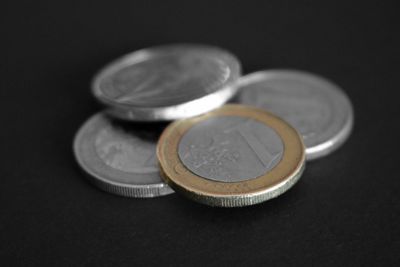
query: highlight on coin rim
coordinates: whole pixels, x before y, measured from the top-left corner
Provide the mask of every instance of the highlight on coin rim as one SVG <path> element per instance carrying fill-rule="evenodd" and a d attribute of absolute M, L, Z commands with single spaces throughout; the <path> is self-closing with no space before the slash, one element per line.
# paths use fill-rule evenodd
<path fill-rule="evenodd" d="M 175 190 L 182 193 L 192 199 L 207 205 L 229 207 L 250 205 L 262 202 L 281 194 L 290 188 L 300 177 L 305 165 L 305 154 L 304 145 L 301 137 L 297 131 L 291 126 L 276 116 L 260 109 L 243 105 L 229 104 L 203 115 L 188 119 L 177 121 L 169 125 L 162 134 L 157 145 L 157 155 L 160 166 L 161 177 Z M 178 148 L 180 140 L 185 133 L 198 122 L 205 120 L 215 116 L 239 116 L 251 118 L 267 125 L 275 130 L 282 140 L 285 149 L 282 159 L 274 168 L 265 174 L 256 178 L 246 181 L 229 183 L 210 180 L 197 175 L 190 171 L 181 161 L 178 154 Z"/>
<path fill-rule="evenodd" d="M 129 53 L 111 62 L 98 71 L 92 80 L 91 85 L 91 90 L 96 99 L 102 104 L 109 107 L 108 112 L 113 115 L 121 119 L 140 121 L 169 120 L 180 119 L 199 115 L 207 112 L 219 107 L 225 103 L 235 95 L 238 89 L 236 82 L 239 78 L 241 74 L 241 65 L 239 59 L 232 53 L 224 49 L 214 46 L 198 44 L 183 43 L 181 44 L 173 44 L 156 46 L 142 49 Z M 218 55 L 224 59 L 230 68 L 230 76 L 223 86 L 219 89 L 195 99 L 175 105 L 154 107 L 141 107 L 126 103 L 122 103 L 114 101 L 105 96 L 100 87 L 102 80 L 111 76 L 118 71 L 126 67 L 166 53 L 169 50 L 178 50 L 180 49 L 189 49 L 203 51 L 209 51 L 214 54 L 218 53 Z"/>

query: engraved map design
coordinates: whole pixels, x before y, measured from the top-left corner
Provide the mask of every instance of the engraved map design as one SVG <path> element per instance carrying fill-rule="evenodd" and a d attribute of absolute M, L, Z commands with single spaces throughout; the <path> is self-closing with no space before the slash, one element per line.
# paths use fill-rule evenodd
<path fill-rule="evenodd" d="M 284 147 L 281 139 L 273 129 L 262 123 L 252 119 L 234 116 L 223 116 L 208 119 L 197 124 L 187 131 L 180 141 L 178 150 L 179 156 L 184 165 L 191 171 L 196 174 L 207 179 L 223 182 L 237 182 L 253 179 L 265 174 L 276 166 L 282 158 L 284 151 Z"/>
<path fill-rule="evenodd" d="M 131 173 L 145 174 L 152 173 L 158 173 L 156 154 L 156 141 L 152 142 L 151 140 L 145 140 L 139 136 L 131 132 L 126 131 L 120 127 L 110 125 L 102 129 L 98 133 L 94 141 L 96 153 L 101 158 L 104 163 L 110 167 L 124 172 Z"/>
<path fill-rule="evenodd" d="M 220 88 L 228 79 L 230 75 L 230 69 L 224 61 L 206 54 L 193 51 L 183 51 L 150 58 L 125 67 L 113 74 L 109 79 L 105 79 L 101 86 L 104 93 L 109 97 L 120 103 L 129 104 L 146 107 L 155 107 L 173 105 L 192 100 L 213 92 Z"/>
<path fill-rule="evenodd" d="M 252 83 L 241 88 L 240 103 L 253 105 L 271 112 L 282 118 L 295 127 L 302 135 L 305 143 L 307 147 L 317 144 L 325 137 L 323 135 L 332 125 L 334 105 L 330 97 L 323 88 L 319 88 L 305 82 L 287 79 L 288 80 L 280 79 L 275 80 L 274 79 Z"/>

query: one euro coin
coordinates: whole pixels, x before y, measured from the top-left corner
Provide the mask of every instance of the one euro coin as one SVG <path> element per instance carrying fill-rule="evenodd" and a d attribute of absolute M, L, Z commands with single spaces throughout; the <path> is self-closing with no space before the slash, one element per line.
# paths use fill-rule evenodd
<path fill-rule="evenodd" d="M 178 192 L 195 201 L 212 206 L 229 207 L 247 206 L 259 203 L 278 196 L 293 186 L 299 179 L 305 167 L 305 153 L 302 138 L 294 128 L 277 116 L 257 108 L 240 105 L 227 105 L 206 114 L 172 123 L 163 131 L 157 146 L 157 156 L 160 164 L 161 174 L 167 183 Z"/>

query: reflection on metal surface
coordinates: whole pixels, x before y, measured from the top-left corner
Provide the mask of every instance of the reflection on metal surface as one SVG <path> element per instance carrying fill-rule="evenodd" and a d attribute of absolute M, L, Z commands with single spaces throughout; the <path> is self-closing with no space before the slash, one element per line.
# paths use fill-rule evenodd
<path fill-rule="evenodd" d="M 240 63 L 233 55 L 226 51 L 216 47 L 197 45 L 167 45 L 140 50 L 127 55 L 113 62 L 107 66 L 96 75 L 92 84 L 92 90 L 97 99 L 110 108 L 109 112 L 115 116 L 123 119 L 139 121 L 170 120 L 189 117 L 210 111 L 222 105 L 236 93 L 236 89 L 233 85 L 240 75 L 241 71 Z"/>

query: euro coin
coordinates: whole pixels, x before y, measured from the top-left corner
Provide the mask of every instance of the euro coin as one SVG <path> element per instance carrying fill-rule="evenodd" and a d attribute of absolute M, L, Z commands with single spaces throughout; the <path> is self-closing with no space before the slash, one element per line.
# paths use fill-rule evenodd
<path fill-rule="evenodd" d="M 296 130 L 283 120 L 270 113 L 257 108 L 240 105 L 227 105 L 206 114 L 172 123 L 163 131 L 157 146 L 157 155 L 160 165 L 161 175 L 172 188 L 193 200 L 207 205 L 225 207 L 236 207 L 256 204 L 278 196 L 293 186 L 300 177 L 305 167 L 305 152 L 301 137 Z"/>
<path fill-rule="evenodd" d="M 306 154 L 307 160 L 313 160 L 329 154 L 342 145 L 347 139 L 351 132 L 353 124 L 353 110 L 351 102 L 344 92 L 335 84 L 319 76 L 305 72 L 286 70 L 272 70 L 268 71 L 262 71 L 243 76 L 239 81 L 239 88 L 238 103 L 255 106 L 269 111 L 279 116 L 291 124 L 300 132 L 303 137 L 306 148 Z"/>
<path fill-rule="evenodd" d="M 178 44 L 153 47 L 137 51 L 124 56 L 109 64 L 96 75 L 92 83 L 92 92 L 99 101 L 110 108 L 109 112 L 114 116 L 123 119 L 137 121 L 164 121 L 185 118 L 205 113 L 222 105 L 230 99 L 236 92 L 236 88 L 232 86 L 241 74 L 241 67 L 237 58 L 229 52 L 216 47 L 200 45 Z"/>
<path fill-rule="evenodd" d="M 160 131 L 156 131 L 154 127 L 148 126 L 149 129 L 140 129 L 135 125 L 126 125 L 112 119 L 103 113 L 98 113 L 87 120 L 79 130 L 74 140 L 73 150 L 78 163 L 88 175 L 91 182 L 105 191 L 123 196 L 141 198 L 153 197 L 165 195 L 173 193 L 173 190 L 166 184 L 160 178 L 156 156 L 156 142 Z"/>

